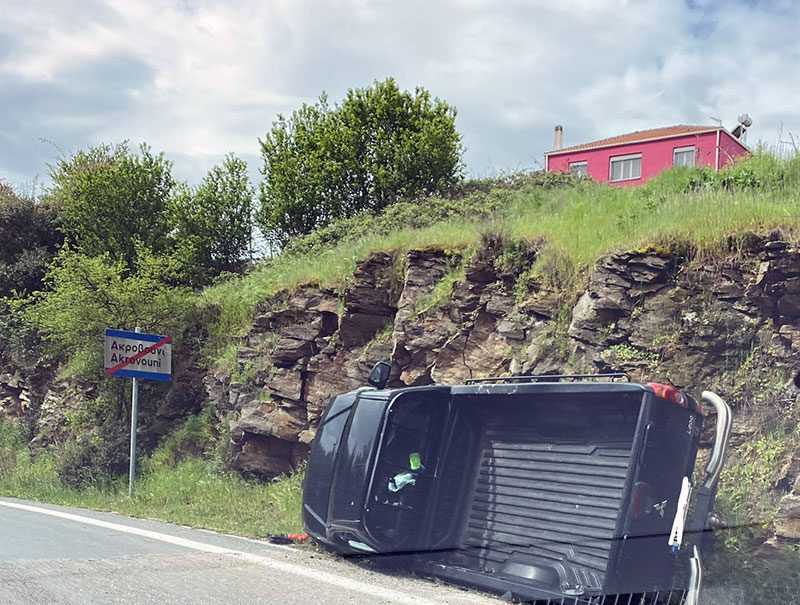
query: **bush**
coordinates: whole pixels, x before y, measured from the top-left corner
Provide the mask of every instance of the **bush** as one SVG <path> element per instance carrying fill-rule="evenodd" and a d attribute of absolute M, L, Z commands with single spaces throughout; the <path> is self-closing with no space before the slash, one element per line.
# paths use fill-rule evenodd
<path fill-rule="evenodd" d="M 37 364 L 50 362 L 39 332 L 25 319 L 25 303 L 20 300 L 0 298 L 0 362 L 10 363 L 12 366 L 34 368 Z"/>
<path fill-rule="evenodd" d="M 781 461 L 791 446 L 790 436 L 782 430 L 775 430 L 744 444 L 737 449 L 735 457 L 726 465 L 721 477 L 717 508 L 728 526 L 744 528 L 745 532 L 728 532 L 725 537 L 727 546 L 732 549 L 740 547 L 743 533 L 747 533 L 752 538 L 766 538 L 766 529 L 773 521 L 778 509 L 780 496 L 772 490 Z"/>
<path fill-rule="evenodd" d="M 71 488 L 84 488 L 90 486 L 106 489 L 116 477 L 127 473 L 129 460 L 129 416 L 116 398 L 109 395 L 101 395 L 92 400 L 85 401 L 78 411 L 68 416 L 71 439 L 61 446 L 51 446 L 56 456 L 56 472 L 62 484 Z"/>
<path fill-rule="evenodd" d="M 141 247 L 137 255 L 137 272 L 130 275 L 123 260 L 114 261 L 106 254 L 95 257 L 89 257 L 65 247 L 57 257 L 46 278 L 46 283 L 50 290 L 32 295 L 25 310 L 26 319 L 46 337 L 50 346 L 59 353 L 68 356 L 81 356 L 85 359 L 94 359 L 94 365 L 85 369 L 90 372 L 98 372 L 101 353 L 97 343 L 101 342 L 104 329 L 108 327 L 133 328 L 138 325 L 145 331 L 179 334 L 193 306 L 193 296 L 189 290 L 174 285 L 174 267 L 163 258 L 156 258 Z"/>
<path fill-rule="evenodd" d="M 129 460 L 128 436 L 119 432 L 114 438 L 109 435 L 102 437 L 95 435 L 82 435 L 68 442 L 57 457 L 56 472 L 60 481 L 66 486 L 73 488 L 85 488 L 90 486 L 102 488 L 109 486 L 115 477 L 127 473 Z"/>
<path fill-rule="evenodd" d="M 137 261 L 137 246 L 141 245 L 158 254 L 168 248 L 169 218 L 169 201 L 176 185 L 171 173 L 171 164 L 161 155 L 154 155 L 147 146 L 141 145 L 139 154 L 131 153 L 126 142 L 115 146 L 99 145 L 59 161 L 51 173 L 53 185 L 47 199 L 58 209 L 63 230 L 72 247 L 87 256 L 105 256 L 115 262 L 120 261 L 132 269 Z"/>
<path fill-rule="evenodd" d="M 370 236 L 386 235 L 404 229 L 418 229 L 455 219 L 484 220 L 508 207 L 511 202 L 512 189 L 499 188 L 488 192 L 476 191 L 463 198 L 431 197 L 422 202 L 399 202 L 378 213 L 364 212 L 352 217 L 337 220 L 309 235 L 292 240 L 285 248 L 285 253 L 292 255 L 315 255 L 342 242 L 355 241 Z"/>
<path fill-rule="evenodd" d="M 462 169 L 460 136 L 455 129 L 455 110 L 445 102 L 432 98 L 429 92 L 419 87 L 414 93 L 401 91 L 393 79 L 388 79 L 364 89 L 350 89 L 341 105 L 330 107 L 324 94 L 314 106 L 305 105 L 293 113 L 291 120 L 280 116 L 261 143 L 265 179 L 261 187 L 258 223 L 267 236 L 282 247 L 291 238 L 307 234 L 336 220 L 366 211 L 378 211 L 400 200 L 410 200 L 446 191 L 460 181 Z"/>
<path fill-rule="evenodd" d="M 649 200 L 663 199 L 674 194 L 721 190 L 731 192 L 753 190 L 779 191 L 800 185 L 800 155 L 789 160 L 783 160 L 763 149 L 759 149 L 753 155 L 739 159 L 718 172 L 709 167 L 687 168 L 680 167 L 667 170 L 648 182 L 641 190 L 642 195 Z"/>
<path fill-rule="evenodd" d="M 40 289 L 48 265 L 56 250 L 63 240 L 58 230 L 56 215 L 52 207 L 40 203 L 33 199 L 19 196 L 9 187 L 0 183 L 0 297 L 9 296 L 14 293 L 23 295 Z"/>
<path fill-rule="evenodd" d="M 17 463 L 18 454 L 27 447 L 27 443 L 25 439 L 23 427 L 17 422 L 0 419 L 0 476 L 9 474 L 15 470 Z"/>
<path fill-rule="evenodd" d="M 214 166 L 195 190 L 184 189 L 174 199 L 172 205 L 172 223 L 175 229 L 171 237 L 176 243 L 174 252 L 181 263 L 182 273 L 193 286 L 205 285 L 224 272 L 234 273 L 242 269 L 243 260 L 250 249 L 252 234 L 252 200 L 254 192 L 248 180 L 246 163 L 232 155 L 228 155 L 221 166 Z"/>
<path fill-rule="evenodd" d="M 213 424 L 214 414 L 212 408 L 208 408 L 201 413 L 190 416 L 177 430 L 164 439 L 150 457 L 148 464 L 149 468 L 154 468 L 160 466 L 174 466 L 184 459 L 204 457 L 214 445 L 214 432 Z"/>

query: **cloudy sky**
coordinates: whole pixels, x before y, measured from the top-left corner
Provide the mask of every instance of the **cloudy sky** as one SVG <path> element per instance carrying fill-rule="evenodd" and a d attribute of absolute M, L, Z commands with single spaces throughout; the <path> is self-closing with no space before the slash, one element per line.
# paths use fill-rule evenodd
<path fill-rule="evenodd" d="M 194 183 L 228 151 L 247 159 L 254 179 L 259 176 L 258 138 L 265 134 L 277 113 L 287 112 L 325 91 L 335 100 L 347 90 L 392 75 L 406 89 L 421 85 L 457 107 L 469 174 L 483 176 L 541 165 L 543 152 L 551 147 L 553 125 L 563 123 L 567 145 L 643 128 L 680 123 L 712 123 L 709 116 L 719 117 L 730 128 L 743 110 L 755 118 L 748 141 L 777 145 L 779 132 L 800 134 L 800 1 L 664 0 L 660 1 L 614 0 L 527 1 L 519 0 L 152 0 L 3 0 L 0 40 L 0 176 L 20 187 L 47 180 L 47 166 L 61 155 L 98 142 L 145 141 L 174 161 L 176 176 Z"/>

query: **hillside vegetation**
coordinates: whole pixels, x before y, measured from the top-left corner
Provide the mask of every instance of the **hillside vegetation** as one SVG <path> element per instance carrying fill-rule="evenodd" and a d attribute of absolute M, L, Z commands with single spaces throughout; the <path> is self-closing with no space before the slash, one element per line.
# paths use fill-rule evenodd
<path fill-rule="evenodd" d="M 282 255 L 266 261 L 242 278 L 233 279 L 204 290 L 201 299 L 218 306 L 222 315 L 212 330 L 218 352 L 229 336 L 241 334 L 248 326 L 255 304 L 279 291 L 307 283 L 336 287 L 344 285 L 358 262 L 374 251 L 402 252 L 414 248 L 439 248 L 465 251 L 474 250 L 485 234 L 500 234 L 508 241 L 546 241 L 550 269 L 559 281 L 573 280 L 605 252 L 651 245 L 685 249 L 688 255 L 712 254 L 736 246 L 735 239 L 781 227 L 795 233 L 800 225 L 800 158 L 782 160 L 761 152 L 719 173 L 704 169 L 676 169 L 666 172 L 643 187 L 615 188 L 586 181 L 576 182 L 567 175 L 532 173 L 466 184 L 458 195 L 397 203 L 378 215 L 368 213 L 338 221 L 308 236 L 294 240 Z"/>
<path fill-rule="evenodd" d="M 169 318 L 178 334 L 189 322 L 199 323 L 209 336 L 201 339 L 202 355 L 195 362 L 204 368 L 224 367 L 235 369 L 240 338 L 248 331 L 257 305 L 281 291 L 313 283 L 343 292 L 358 263 L 377 251 L 400 253 L 414 249 L 441 249 L 467 260 L 488 237 L 503 243 L 506 263 L 521 280 L 534 273 L 562 291 L 578 292 L 597 259 L 608 252 L 640 248 L 676 251 L 691 259 L 735 254 L 755 234 L 780 229 L 785 239 L 800 237 L 800 159 L 780 160 L 767 153 L 759 153 L 718 174 L 700 169 L 671 170 L 641 188 L 614 188 L 561 175 L 526 173 L 462 184 L 447 195 L 395 203 L 379 213 L 366 212 L 331 223 L 309 235 L 292 240 L 282 253 L 257 264 L 244 275 L 222 275 L 213 286 L 194 292 L 182 286 L 162 292 L 182 312 Z M 117 459 L 94 474 L 75 476 L 75 468 L 99 463 L 112 455 L 104 444 L 103 418 L 126 416 L 106 393 L 72 416 L 70 430 L 92 436 L 31 454 L 25 445 L 30 434 L 6 423 L 0 432 L 0 494 L 115 510 L 256 536 L 299 528 L 300 473 L 265 485 L 227 470 L 225 456 L 229 435 L 217 425 L 213 409 L 195 415 L 169 435 L 162 435 L 146 461 L 135 499 L 128 499 Z M 87 338 L 87 332 L 71 334 L 64 330 L 65 346 L 79 362 L 61 367 L 62 379 L 96 366 L 98 360 L 81 361 L 77 340 Z M 747 459 L 748 466 L 729 471 L 748 485 L 768 484 L 770 473 L 754 459 Z M 535 245 L 539 251 L 532 267 L 517 266 L 525 257 L 518 252 Z M 122 306 L 146 285 L 138 284 L 126 294 L 122 285 L 116 294 Z M 457 272 L 441 282 L 450 286 L 460 278 Z M 423 311 L 435 307 L 434 299 L 420 302 Z M 737 503 L 743 496 L 737 492 L 724 497 Z M 114 275 L 102 276 L 97 277 L 122 284 Z M 164 396 L 162 391 L 154 391 L 152 399 Z M 53 322 L 52 331 L 63 329 Z"/>

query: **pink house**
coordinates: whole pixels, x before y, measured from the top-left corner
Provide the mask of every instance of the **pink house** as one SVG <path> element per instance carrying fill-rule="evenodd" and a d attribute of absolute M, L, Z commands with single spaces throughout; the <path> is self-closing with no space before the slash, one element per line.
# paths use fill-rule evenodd
<path fill-rule="evenodd" d="M 622 186 L 642 184 L 672 166 L 706 166 L 717 170 L 733 162 L 736 158 L 750 153 L 748 147 L 733 134 L 721 126 L 702 126 L 679 125 L 635 132 L 565 148 L 561 148 L 562 126 L 555 126 L 555 149 L 545 154 L 545 169 L 549 172 L 571 172 L 576 175 L 587 176 L 596 181 Z M 734 133 L 741 135 L 744 130 L 738 126 Z"/>

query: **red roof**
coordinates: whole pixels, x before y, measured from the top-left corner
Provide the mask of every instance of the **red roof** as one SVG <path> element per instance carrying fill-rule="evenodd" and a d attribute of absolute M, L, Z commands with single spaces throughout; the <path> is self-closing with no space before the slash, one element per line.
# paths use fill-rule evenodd
<path fill-rule="evenodd" d="M 705 132 L 711 132 L 722 129 L 720 127 L 712 126 L 684 125 L 675 125 L 666 127 L 644 130 L 616 136 L 591 142 L 550 151 L 549 154 L 559 154 L 564 152 L 568 152 L 620 145 L 649 140 L 654 140 L 690 134 L 697 134 Z"/>

